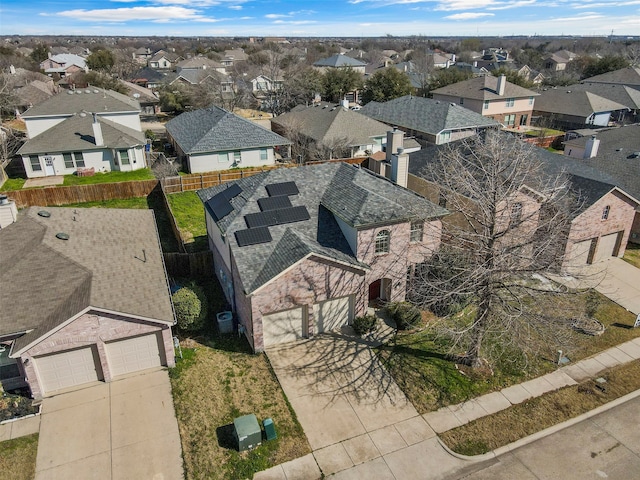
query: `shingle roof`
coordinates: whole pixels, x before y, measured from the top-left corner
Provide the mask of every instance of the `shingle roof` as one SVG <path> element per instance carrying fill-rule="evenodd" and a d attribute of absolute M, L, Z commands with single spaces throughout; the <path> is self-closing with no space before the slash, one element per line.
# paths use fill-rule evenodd
<path fill-rule="evenodd" d="M 166 130 L 186 154 L 200 153 L 265 147 L 290 144 L 290 141 L 248 120 L 242 118 L 219 107 L 213 105 L 207 108 L 184 113 L 166 123 Z"/>
<path fill-rule="evenodd" d="M 165 78 L 166 74 L 150 68 L 149 67 L 145 67 L 129 75 L 129 79 L 133 81 L 138 80 L 145 80 L 151 82 L 155 82 L 163 80 Z"/>
<path fill-rule="evenodd" d="M 385 124 L 361 114 L 338 105 L 318 104 L 316 106 L 304 107 L 292 111 L 271 119 L 272 124 L 280 125 L 285 128 L 294 128 L 302 134 L 312 139 L 318 144 L 330 146 L 345 142 L 349 146 L 365 145 L 372 144 L 372 137 L 385 137 L 389 127 Z"/>
<path fill-rule="evenodd" d="M 564 88 L 574 91 L 587 91 L 599 96 L 623 105 L 634 110 L 640 110 L 640 90 L 625 85 L 583 82 L 583 83 L 572 85 Z"/>
<path fill-rule="evenodd" d="M 104 146 L 96 146 L 93 130 L 91 115 L 74 115 L 26 142 L 19 150 L 18 154 L 30 154 L 50 152 L 62 152 L 96 150 L 108 148 L 128 148 L 147 143 L 143 133 L 97 116 L 103 133 Z"/>
<path fill-rule="evenodd" d="M 404 96 L 385 102 L 371 102 L 365 105 L 359 112 L 363 114 L 388 124 L 434 135 L 444 130 L 453 130 L 477 127 L 486 127 L 499 126 L 498 122 L 458 105 L 453 105 L 448 102 L 412 96 Z"/>
<path fill-rule="evenodd" d="M 535 96 L 539 94 L 535 92 L 524 88 L 507 81 L 506 80 L 504 95 L 498 95 L 497 88 L 498 78 L 487 75 L 459 82 L 433 90 L 431 93 L 435 94 L 450 95 L 464 98 L 482 100 L 492 100 L 508 98 L 517 98 Z"/>
<path fill-rule="evenodd" d="M 359 268 L 367 268 L 354 255 L 337 222 L 336 218 L 355 228 L 363 228 L 396 223 L 417 218 L 428 219 L 445 215 L 447 211 L 406 189 L 399 187 L 388 180 L 365 170 L 341 163 L 328 163 L 319 165 L 273 170 L 233 182 L 242 188 L 242 193 L 230 201 L 234 211 L 216 222 L 227 238 L 245 291 L 250 293 L 309 254 L 317 254 Z M 233 232 L 247 228 L 244 215 L 260 211 L 256 200 L 267 196 L 265 184 L 295 181 L 300 193 L 289 197 L 294 206 L 305 205 L 310 215 L 310 220 L 290 224 L 268 227 L 273 241 L 239 248 Z M 205 203 L 215 195 L 226 189 L 228 184 L 198 191 L 199 198 Z"/>
<path fill-rule="evenodd" d="M 225 67 L 219 62 L 217 62 L 206 57 L 192 57 L 194 58 L 187 59 L 177 63 L 176 67 L 178 70 L 183 69 L 203 69 L 207 69 L 212 68 L 212 69 Z"/>
<path fill-rule="evenodd" d="M 345 55 L 337 54 L 330 57 L 316 61 L 313 66 L 341 67 L 363 67 L 367 65 L 366 63 L 350 57 Z"/>
<path fill-rule="evenodd" d="M 594 113 L 607 112 L 627 109 L 627 107 L 621 104 L 587 91 L 579 91 L 573 90 L 570 86 L 556 89 L 550 89 L 542 92 L 535 102 L 534 110 L 538 111 L 576 116 L 586 118 Z"/>
<path fill-rule="evenodd" d="M 604 83 L 625 85 L 639 87 L 640 85 L 640 67 L 628 67 L 585 79 L 585 82 L 596 83 Z"/>
<path fill-rule="evenodd" d="M 173 322 L 173 314 L 153 212 L 148 210 L 46 208 L 52 215 L 47 219 L 36 214 L 41 208 L 33 207 L 21 213 L 17 222 L 0 231 L 1 256 L 0 261 L 0 306 L 0 335 L 35 329 L 16 340 L 14 351 L 18 350 L 89 306 L 166 322 Z M 69 240 L 59 240 L 55 235 L 60 232 L 68 233 Z"/>
<path fill-rule="evenodd" d="M 31 108 L 21 115 L 24 118 L 52 115 L 70 115 L 84 111 L 87 112 L 139 112 L 141 107 L 137 101 L 114 91 L 97 89 L 94 86 L 87 89 L 79 89 L 72 93 L 74 91 L 66 91 L 55 95 L 43 102 Z"/>
<path fill-rule="evenodd" d="M 84 58 L 74 54 L 68 53 L 60 53 L 62 54 L 53 55 L 50 59 L 55 62 L 63 65 L 67 67 L 71 65 L 75 65 L 81 68 L 85 68 L 86 62 Z M 46 69 L 49 71 L 54 69 Z"/>

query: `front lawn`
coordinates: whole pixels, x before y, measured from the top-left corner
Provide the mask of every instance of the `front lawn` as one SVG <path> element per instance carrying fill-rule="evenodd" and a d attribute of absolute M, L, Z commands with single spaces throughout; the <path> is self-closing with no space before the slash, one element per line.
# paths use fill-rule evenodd
<path fill-rule="evenodd" d="M 493 373 L 486 371 L 478 371 L 456 364 L 448 357 L 451 347 L 449 340 L 435 334 L 434 329 L 428 327 L 418 332 L 398 332 L 395 340 L 380 348 L 379 355 L 381 360 L 418 411 L 424 413 L 435 410 L 443 406 L 454 404 L 542 375 L 556 369 L 557 354 L 553 346 L 542 345 L 539 356 L 525 359 L 516 352 L 508 352 L 500 363 L 493 366 Z M 563 352 L 572 361 L 576 361 L 639 336 L 640 329 L 633 329 L 634 315 L 598 293 L 600 303 L 595 317 L 606 326 L 606 331 L 602 335 L 593 337 L 571 331 L 566 332 L 571 346 Z M 558 298 L 553 312 L 568 319 L 575 318 L 577 312 L 584 311 L 585 294 Z"/>
<path fill-rule="evenodd" d="M 21 178 L 8 178 L 0 187 L 0 191 L 8 192 L 9 191 L 14 191 L 22 189 L 27 179 Z"/>
<path fill-rule="evenodd" d="M 174 402 L 181 438 L 186 479 L 240 479 L 251 478 L 254 473 L 307 454 L 311 451 L 305 436 L 264 354 L 252 354 L 245 339 L 232 334 L 222 336 L 216 332 L 215 314 L 221 311 L 224 300 L 216 281 L 209 281 L 202 285 L 209 299 L 209 311 L 208 324 L 200 335 L 181 338 L 183 359 L 177 359 L 177 365 L 170 373 Z M 266 442 L 249 452 L 237 452 L 232 437 L 232 423 L 235 417 L 254 413 L 260 422 L 266 418 L 272 418 L 279 438 Z"/>
<path fill-rule="evenodd" d="M 37 448 L 38 444 L 38 434 L 34 434 L 27 436 L 2 442 L 0 442 L 0 478 L 4 478 L 14 480 L 32 480 L 35 476 Z"/>
<path fill-rule="evenodd" d="M 188 191 L 186 192 L 171 194 L 167 195 L 168 200 L 173 214 L 185 242 L 189 250 L 193 252 L 207 250 L 208 246 L 204 207 L 200 199 L 194 191 Z"/>
<path fill-rule="evenodd" d="M 75 175 L 65 175 L 63 186 L 80 185 L 85 185 L 105 183 L 113 183 L 131 181 L 152 180 L 155 178 L 149 168 L 145 168 L 128 172 L 124 172 L 116 171 L 104 173 L 96 173 L 95 175 L 91 176 L 80 177 Z"/>
<path fill-rule="evenodd" d="M 629 263 L 637 268 L 640 268 L 640 245 L 638 244 L 629 243 L 626 248 L 625 253 L 623 257 L 623 260 Z"/>

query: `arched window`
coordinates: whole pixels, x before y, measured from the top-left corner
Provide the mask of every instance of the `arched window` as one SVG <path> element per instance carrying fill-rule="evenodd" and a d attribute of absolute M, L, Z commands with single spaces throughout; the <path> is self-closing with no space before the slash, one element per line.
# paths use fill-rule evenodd
<path fill-rule="evenodd" d="M 376 235 L 375 240 L 375 254 L 387 253 L 389 252 L 390 242 L 390 231 L 386 230 L 382 230 Z"/>

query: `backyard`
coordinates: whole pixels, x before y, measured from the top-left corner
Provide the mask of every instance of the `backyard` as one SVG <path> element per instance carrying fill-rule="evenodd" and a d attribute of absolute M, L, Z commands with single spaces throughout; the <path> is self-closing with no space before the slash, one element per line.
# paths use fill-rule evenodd
<path fill-rule="evenodd" d="M 97 173 L 92 176 L 88 176 L 80 177 L 76 175 L 64 175 L 62 186 L 102 184 L 103 183 L 113 183 L 129 181 L 152 180 L 155 178 L 150 169 L 146 168 L 128 172 L 121 172 L 117 171 L 105 173 Z M 0 187 L 0 191 L 13 191 L 22 189 L 26 181 L 26 178 L 10 178 Z"/>
<path fill-rule="evenodd" d="M 194 191 L 188 191 L 180 193 L 168 194 L 167 198 L 178 227 L 184 240 L 186 247 L 190 252 L 203 251 L 208 249 L 207 233 L 205 219 L 204 207 L 200 199 Z"/>
<path fill-rule="evenodd" d="M 640 268 L 640 245 L 638 244 L 629 243 L 626 248 L 625 253 L 623 257 L 623 260 L 629 263 L 637 268 Z"/>

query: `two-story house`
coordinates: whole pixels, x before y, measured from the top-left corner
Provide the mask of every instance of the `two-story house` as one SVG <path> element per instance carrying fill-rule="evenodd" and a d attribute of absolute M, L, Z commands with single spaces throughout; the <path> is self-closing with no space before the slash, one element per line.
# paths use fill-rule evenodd
<path fill-rule="evenodd" d="M 498 77 L 488 76 L 478 77 L 446 86 L 432 91 L 433 99 L 449 102 L 456 103 L 484 116 L 490 117 L 508 127 L 529 126 L 534 108 L 534 100 L 538 93 L 524 88 L 507 81 L 505 74 Z"/>
<path fill-rule="evenodd" d="M 40 69 L 46 74 L 50 76 L 54 74 L 60 75 L 60 77 L 64 77 L 80 71 L 88 71 L 85 59 L 77 55 L 71 54 L 59 54 L 57 55 L 53 55 L 40 63 Z"/>
<path fill-rule="evenodd" d="M 447 214 L 445 210 L 387 179 L 366 170 L 342 163 L 327 163 L 318 165 L 271 170 L 227 184 L 197 191 L 205 207 L 209 244 L 214 256 L 215 273 L 239 323 L 239 331 L 245 333 L 255 352 L 272 346 L 305 338 L 349 324 L 355 316 L 363 315 L 370 300 L 400 301 L 405 299 L 407 274 L 411 267 L 428 259 L 440 244 L 441 217 Z M 396 164 L 396 177 L 406 176 L 406 165 L 400 169 Z"/>
<path fill-rule="evenodd" d="M 92 169 L 96 172 L 119 171 L 131 171 L 147 167 L 143 149 L 147 142 L 141 129 L 140 116 L 141 109 L 138 100 L 113 91 L 101 90 L 92 87 L 87 89 L 70 90 L 56 95 L 34 106 L 21 115 L 26 125 L 28 140 L 18 151 L 22 158 L 27 177 L 31 178 L 58 175 L 70 175 L 82 168 Z"/>

